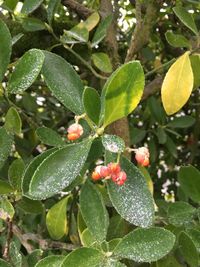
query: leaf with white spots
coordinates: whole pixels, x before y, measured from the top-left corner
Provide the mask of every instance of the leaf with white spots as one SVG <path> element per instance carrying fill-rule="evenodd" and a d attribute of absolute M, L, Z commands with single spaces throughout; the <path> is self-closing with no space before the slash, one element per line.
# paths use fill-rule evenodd
<path fill-rule="evenodd" d="M 109 223 L 109 219 L 107 211 L 102 197 L 101 194 L 93 184 L 88 181 L 84 184 L 84 185 L 81 191 L 80 198 L 80 207 L 83 218 L 89 230 L 97 241 L 101 242 L 106 239 L 107 231 Z"/>
<path fill-rule="evenodd" d="M 60 149 L 46 157 L 42 163 L 38 166 L 33 175 L 29 186 L 29 190 L 28 194 L 34 199 L 45 199 L 52 196 L 57 193 L 58 193 L 73 182 L 73 181 L 79 174 L 84 165 L 88 155 L 91 146 L 92 140 L 84 140 L 83 142 L 66 146 Z"/>
<path fill-rule="evenodd" d="M 108 182 L 108 192 L 112 203 L 115 208 L 122 218 L 135 225 L 142 227 L 148 227 L 153 224 L 154 216 L 154 203 L 153 198 L 147 186 L 145 179 L 139 169 L 134 166 L 135 165 L 125 158 L 122 158 L 120 164 L 121 164 L 121 168 L 125 171 L 127 175 L 127 179 L 123 186 L 119 186 L 111 181 Z"/>
<path fill-rule="evenodd" d="M 84 88 L 81 80 L 72 66 L 61 57 L 53 53 L 47 51 L 43 51 L 45 58 L 44 64 L 42 69 L 42 73 L 44 76 L 45 81 L 48 87 L 54 96 L 66 107 L 76 114 L 83 114 L 84 110 L 82 102 L 82 96 Z"/>
<path fill-rule="evenodd" d="M 8 82 L 8 92 L 14 94 L 22 93 L 31 86 L 38 76 L 41 70 L 44 60 L 44 55 L 41 50 L 37 49 L 32 49 L 28 51 L 19 59 L 19 60 Z"/>
<path fill-rule="evenodd" d="M 38 262 L 35 266 L 36 267 L 50 267 L 48 266 L 55 267 L 60 267 L 65 257 L 61 255 L 52 255 L 47 257 L 46 257 Z"/>
<path fill-rule="evenodd" d="M 114 255 L 121 258 L 125 258 L 133 260 L 137 262 L 153 262 L 158 260 L 162 258 L 169 253 L 172 249 L 174 245 L 175 241 L 175 236 L 169 231 L 162 228 L 156 227 L 145 229 L 137 229 L 131 232 L 123 238 L 121 242 L 117 246 L 114 251 Z"/>
<path fill-rule="evenodd" d="M 112 135 L 104 134 L 102 138 L 102 143 L 105 149 L 111 152 L 115 153 L 119 153 L 123 152 L 125 148 L 125 144 L 124 140 L 119 137 L 115 135 Z"/>

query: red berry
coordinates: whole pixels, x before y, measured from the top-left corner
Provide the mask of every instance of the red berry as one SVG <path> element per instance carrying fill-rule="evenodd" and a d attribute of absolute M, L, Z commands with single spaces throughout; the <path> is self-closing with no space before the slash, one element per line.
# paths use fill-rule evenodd
<path fill-rule="evenodd" d="M 135 158 L 138 164 L 142 166 L 148 166 L 149 164 L 149 150 L 145 147 L 141 147 L 137 149 L 135 153 Z"/>
<path fill-rule="evenodd" d="M 109 173 L 112 175 L 114 174 L 118 174 L 121 170 L 120 165 L 117 163 L 109 163 L 108 166 Z"/>
<path fill-rule="evenodd" d="M 127 176 L 125 172 L 123 171 L 121 171 L 118 175 L 114 175 L 112 176 L 112 180 L 118 185 L 123 185 L 127 179 Z"/>
<path fill-rule="evenodd" d="M 98 180 L 102 178 L 101 173 L 100 175 L 101 167 L 103 166 L 97 166 L 93 172 L 92 175 L 92 179 L 94 180 Z"/>
<path fill-rule="evenodd" d="M 83 133 L 83 128 L 80 124 L 76 123 L 73 123 L 75 124 L 70 125 L 68 129 L 67 130 L 68 134 L 67 136 L 68 140 L 72 141 L 77 139 L 80 138 L 80 137 Z"/>
<path fill-rule="evenodd" d="M 101 166 L 100 171 L 101 178 L 102 177 L 106 178 L 107 176 L 107 179 L 110 175 L 110 172 L 108 167 L 106 166 Z"/>

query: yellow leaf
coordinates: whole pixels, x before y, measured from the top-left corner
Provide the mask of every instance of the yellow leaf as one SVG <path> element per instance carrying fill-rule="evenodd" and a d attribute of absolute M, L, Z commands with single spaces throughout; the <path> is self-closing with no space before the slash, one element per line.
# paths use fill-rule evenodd
<path fill-rule="evenodd" d="M 86 28 L 87 28 L 88 31 L 90 31 L 94 28 L 95 28 L 98 23 L 100 19 L 100 17 L 98 13 L 99 12 L 93 12 L 95 13 L 91 13 L 93 14 L 86 19 L 88 20 L 84 20 L 86 21 L 79 23 L 82 25 Z"/>
<path fill-rule="evenodd" d="M 171 115 L 175 113 L 181 109 L 185 104 L 188 100 L 192 92 L 194 79 L 191 65 L 189 57 L 190 52 L 186 52 L 171 66 L 166 75 L 162 85 L 161 92 L 161 96 L 163 105 L 165 110 L 168 115 Z"/>

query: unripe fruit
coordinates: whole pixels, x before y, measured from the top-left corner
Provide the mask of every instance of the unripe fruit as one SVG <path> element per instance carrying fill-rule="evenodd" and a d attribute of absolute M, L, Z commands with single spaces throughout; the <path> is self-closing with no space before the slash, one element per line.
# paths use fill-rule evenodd
<path fill-rule="evenodd" d="M 137 149 L 136 148 L 135 154 L 135 158 L 138 164 L 142 166 L 148 166 L 149 164 L 149 150 L 145 147 L 141 147 Z"/>
<path fill-rule="evenodd" d="M 73 141 L 78 139 L 83 133 L 83 128 L 80 124 L 76 123 L 75 123 L 71 125 L 70 125 L 68 129 L 67 130 L 68 134 L 67 136 L 68 140 Z"/>

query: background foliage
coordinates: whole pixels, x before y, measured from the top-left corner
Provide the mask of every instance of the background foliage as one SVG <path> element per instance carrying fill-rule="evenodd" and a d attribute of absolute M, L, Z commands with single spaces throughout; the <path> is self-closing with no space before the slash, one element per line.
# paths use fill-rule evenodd
<path fill-rule="evenodd" d="M 200 35 L 200 5 L 198 0 L 157 1 L 153 0 L 122 1 L 92 0 L 81 1 L 67 0 L 26 0 L 22 2 L 15 0 L 0 1 L 0 125 L 0 243 L 1 253 L 0 266 L 29 267 L 61 266 L 68 267 L 109 266 L 114 267 L 131 266 L 149 266 L 154 267 L 175 266 L 199 266 L 200 238 L 199 212 L 200 192 L 199 151 L 200 117 L 199 87 L 200 83 Z M 123 186 L 117 186 L 112 181 L 104 182 L 92 182 L 91 175 L 97 160 L 104 160 L 106 164 L 117 159 L 116 152 L 125 152 L 126 158 L 121 155 L 120 162 L 122 169 L 126 171 L 128 178 Z M 66 140 L 66 130 L 70 124 L 74 123 L 74 115 L 79 115 L 85 134 L 74 144 Z M 148 168 L 137 166 L 133 153 L 128 153 L 124 146 L 134 149 L 146 145 L 150 151 L 150 164 Z M 105 126 L 107 134 L 103 134 Z"/>

